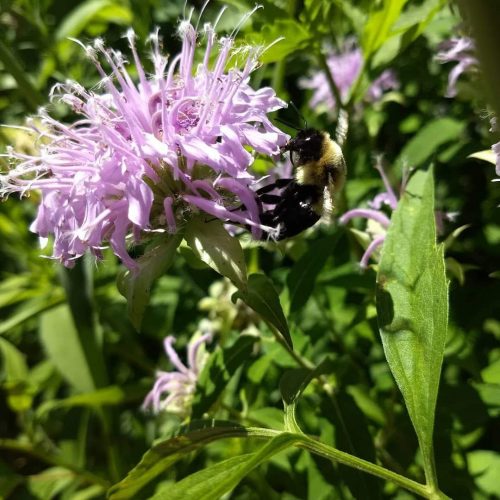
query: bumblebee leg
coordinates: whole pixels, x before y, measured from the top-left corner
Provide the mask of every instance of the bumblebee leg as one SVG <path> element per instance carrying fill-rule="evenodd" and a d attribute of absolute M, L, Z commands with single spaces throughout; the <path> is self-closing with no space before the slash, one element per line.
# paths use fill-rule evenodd
<path fill-rule="evenodd" d="M 282 198 L 281 197 L 280 195 L 266 194 L 260 194 L 259 196 L 259 200 L 263 203 L 268 204 L 275 205 L 280 202 Z"/>
<path fill-rule="evenodd" d="M 293 181 L 293 179 L 289 178 L 291 179 L 279 179 L 275 182 L 268 185 L 264 186 L 256 191 L 256 194 L 259 195 L 267 193 L 275 189 L 280 189 L 286 187 L 289 183 Z"/>

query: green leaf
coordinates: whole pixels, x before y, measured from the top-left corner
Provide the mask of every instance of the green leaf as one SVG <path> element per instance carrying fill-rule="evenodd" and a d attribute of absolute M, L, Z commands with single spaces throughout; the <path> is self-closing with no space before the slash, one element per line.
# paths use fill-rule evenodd
<path fill-rule="evenodd" d="M 77 261 L 72 269 L 60 267 L 61 282 L 65 290 L 69 307 L 77 333 L 82 351 L 92 369 L 92 377 L 97 388 L 107 385 L 107 375 L 105 363 L 102 351 L 102 337 L 98 329 L 94 311 L 93 296 L 93 272 L 95 264 L 94 258 L 88 255 Z"/>
<path fill-rule="evenodd" d="M 299 368 L 286 371 L 281 378 L 279 388 L 284 403 L 285 415 L 285 430 L 300 433 L 300 428 L 296 421 L 295 416 L 296 403 L 306 388 L 313 379 L 333 371 L 333 363 L 331 358 L 325 358 L 315 369 L 311 370 L 304 368 Z"/>
<path fill-rule="evenodd" d="M 431 168 L 427 173 L 419 171 L 412 177 L 393 217 L 384 245 L 377 278 L 377 307 L 379 328 L 386 357 L 394 377 L 402 393 L 411 419 L 416 431 L 422 453 L 427 480 L 432 486 L 436 484 L 433 457 L 433 436 L 435 408 L 447 331 L 448 309 L 448 289 L 443 254 L 443 246 L 437 246 L 434 211 L 434 186 Z"/>
<path fill-rule="evenodd" d="M 217 400 L 238 368 L 240 367 L 250 358 L 255 342 L 259 340 L 256 336 L 243 335 L 237 339 L 231 347 L 225 349 L 219 347 L 210 357 L 203 369 L 199 377 L 196 391 L 192 406 L 192 414 L 194 418 L 199 418 L 203 416 Z"/>
<path fill-rule="evenodd" d="M 21 303 L 19 305 L 11 315 L 0 324 L 0 335 L 8 332 L 15 327 L 44 312 L 54 307 L 54 306 L 65 302 L 65 296 L 62 288 L 58 287 L 40 296 L 36 296 Z"/>
<path fill-rule="evenodd" d="M 95 391 L 79 394 L 60 400 L 49 400 L 41 404 L 37 409 L 37 414 L 40 418 L 52 410 L 64 408 L 83 407 L 93 407 L 110 406 L 118 405 L 143 399 L 146 394 L 149 387 L 142 383 L 124 387 L 118 386 L 111 386 L 99 389 Z"/>
<path fill-rule="evenodd" d="M 293 349 L 293 345 L 287 321 L 284 314 L 278 295 L 271 280 L 266 276 L 259 274 L 251 274 L 249 278 L 247 290 L 239 290 L 232 297 L 233 301 L 239 298 L 260 315 L 262 319 L 274 327 L 279 331 L 290 348 Z"/>
<path fill-rule="evenodd" d="M 286 404 L 293 404 L 299 399 L 303 392 L 312 380 L 326 374 L 332 373 L 334 369 L 334 362 L 331 357 L 326 357 L 315 369 L 311 370 L 304 368 L 299 368 L 286 371 L 283 375 L 280 381 L 280 392 L 283 399 Z"/>
<path fill-rule="evenodd" d="M 93 368 L 94 360 L 83 344 L 82 339 L 75 327 L 68 306 L 62 305 L 43 314 L 40 323 L 40 339 L 48 357 L 54 364 L 63 377 L 80 392 L 91 392 L 97 388 Z"/>
<path fill-rule="evenodd" d="M 165 236 L 155 241 L 153 245 L 146 250 L 145 254 L 136 261 L 138 269 L 133 271 L 127 270 L 118 277 L 118 288 L 120 292 L 127 300 L 127 306 L 129 318 L 136 329 L 139 331 L 144 313 L 149 301 L 152 286 L 155 280 L 166 272 L 172 264 L 176 254 L 176 250 L 182 240 L 182 233 L 176 233 L 175 235 Z"/>
<path fill-rule="evenodd" d="M 25 360 L 25 356 L 12 344 L 7 340 L 1 337 L 0 338 L 0 353 L 2 357 L 3 363 L 2 363 L 6 381 L 11 382 L 25 381 L 28 377 L 29 371 Z"/>
<path fill-rule="evenodd" d="M 280 452 L 292 446 L 298 441 L 297 436 L 285 432 L 273 438 L 256 453 L 237 456 L 206 468 L 185 478 L 175 485 L 170 485 L 151 498 L 155 500 L 183 500 L 187 499 L 206 500 L 216 500 L 226 493 L 230 492 L 245 476 L 258 466 Z"/>
<path fill-rule="evenodd" d="M 332 236 L 329 236 L 313 243 L 309 249 L 294 265 L 291 269 L 287 277 L 287 286 L 289 291 L 290 309 L 291 313 L 298 311 L 304 306 L 313 292 L 317 276 L 323 268 L 329 256 L 331 256 L 335 250 L 336 245 L 342 233 L 339 231 Z"/>
<path fill-rule="evenodd" d="M 291 54 L 307 47 L 312 37 L 303 23 L 299 23 L 292 19 L 276 19 L 273 23 L 265 24 L 260 32 L 255 36 L 250 37 L 251 42 L 266 47 L 272 44 L 258 59 L 264 64 L 280 61 Z M 283 39 L 276 41 L 283 36 Z"/>
<path fill-rule="evenodd" d="M 0 385 L 7 393 L 7 401 L 10 408 L 14 411 L 20 412 L 28 410 L 32 406 L 33 396 L 32 391 L 29 385 L 29 374 L 28 367 L 25 360 L 25 356 L 12 344 L 4 338 L 0 337 L 0 358 L 2 362 L 4 383 Z"/>
<path fill-rule="evenodd" d="M 361 42 L 365 59 L 368 61 L 372 54 L 381 47 L 384 42 L 390 37 L 392 27 L 398 18 L 407 0 L 384 0 L 382 7 L 375 12 L 371 13 L 365 26 Z"/>
<path fill-rule="evenodd" d="M 497 497 L 500 485 L 498 473 L 500 469 L 500 456 L 497 451 L 487 450 L 475 450 L 467 454 L 468 469 L 470 474 L 477 477 L 476 482 L 479 488 L 491 498 Z M 477 498 L 481 498 L 478 494 Z"/>
<path fill-rule="evenodd" d="M 397 160 L 398 165 L 407 165 L 413 168 L 421 165 L 435 154 L 438 148 L 447 143 L 456 141 L 464 131 L 465 123 L 454 119 L 453 118 L 439 118 L 427 124 L 406 144 Z"/>
<path fill-rule="evenodd" d="M 60 24 L 55 34 L 55 40 L 64 40 L 69 37 L 77 37 L 92 21 L 103 22 L 112 22 L 125 25 L 129 25 L 132 21 L 132 13 L 128 7 L 117 3 L 111 0 L 88 0 L 73 9 Z"/>
<path fill-rule="evenodd" d="M 391 37 L 387 39 L 373 57 L 371 67 L 374 68 L 379 66 L 386 65 L 394 59 L 412 42 L 423 33 L 434 17 L 442 8 L 446 0 L 426 0 L 418 5 L 411 5 L 401 14 L 391 30 Z"/>
<path fill-rule="evenodd" d="M 238 239 L 230 235 L 225 229 L 222 222 L 218 220 L 206 222 L 201 218 L 196 218 L 190 221 L 186 229 L 185 238 L 187 243 L 198 258 L 204 262 L 221 275 L 231 280 L 237 288 L 246 288 L 247 274 L 245 260 L 242 248 Z"/>
<path fill-rule="evenodd" d="M 71 485 L 76 482 L 74 473 L 71 471 L 62 467 L 56 467 L 58 466 L 48 468 L 37 474 L 28 477 L 28 488 L 31 494 L 36 498 L 41 500 L 44 499 L 56 498 L 61 493 Z"/>
<path fill-rule="evenodd" d="M 376 460 L 375 449 L 366 418 L 351 396 L 339 387 L 330 398 L 324 398 L 321 403 L 320 410 L 321 415 L 333 424 L 335 448 L 346 452 L 357 457 L 373 462 Z M 366 498 L 375 499 L 380 498 L 380 482 L 361 471 L 339 464 L 339 474 L 351 491 L 353 498 Z"/>
<path fill-rule="evenodd" d="M 159 442 L 146 452 L 137 466 L 132 469 L 124 479 L 112 487 L 109 492 L 109 500 L 116 500 L 133 498 L 138 491 L 165 471 L 184 456 L 216 440 L 234 437 L 254 437 L 268 438 L 272 435 L 270 431 L 248 428 L 235 424 L 212 420 L 207 423 L 202 423 L 205 427 L 194 430 L 186 429 L 186 432 L 176 437 Z"/>

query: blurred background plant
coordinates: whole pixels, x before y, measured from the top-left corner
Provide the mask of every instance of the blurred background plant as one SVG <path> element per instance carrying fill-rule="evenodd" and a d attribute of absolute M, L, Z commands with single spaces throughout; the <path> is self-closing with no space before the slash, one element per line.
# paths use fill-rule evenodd
<path fill-rule="evenodd" d="M 100 498 L 136 465 L 155 439 L 173 437 L 185 419 L 168 411 L 155 416 L 140 409 L 158 370 L 175 371 L 163 353 L 163 338 L 174 334 L 176 350 L 184 360 L 192 336 L 208 320 L 217 340 L 206 347 L 210 355 L 200 376 L 191 409 L 191 421 L 206 417 L 278 429 L 284 425 L 279 380 L 287 369 L 330 362 L 328 376 L 309 385 L 296 411 L 304 431 L 333 446 L 413 478 L 423 481 L 422 462 L 413 428 L 387 364 L 379 337 L 374 303 L 376 260 L 362 273 L 358 265 L 364 250 L 353 231 L 333 225 L 320 227 L 280 245 L 244 245 L 248 272 L 265 274 L 279 294 L 296 351 L 292 353 L 277 341 L 272 329 L 240 301 L 230 301 L 235 290 L 186 246 L 181 246 L 170 270 L 155 283 L 140 333 L 127 320 L 127 304 L 115 285 L 122 266 L 109 250 L 99 265 L 86 258 L 70 272 L 41 257 L 37 238 L 28 231 L 39 201 L 35 194 L 21 202 L 13 198 L 0 205 L 0 358 L 2 362 L 0 402 L 0 497 L 15 498 Z M 370 32 L 386 2 L 327 0 L 263 2 L 239 35 L 241 43 L 269 44 L 282 35 L 286 38 L 266 52 L 252 82 L 255 88 L 270 84 L 282 99 L 293 101 L 309 125 L 334 133 L 339 110 L 348 114 L 349 131 L 343 151 L 349 168 L 347 183 L 337 213 L 367 205 L 384 187 L 374 165 L 381 154 L 391 186 L 400 185 L 403 169 L 435 165 L 437 210 L 458 213 L 455 222 L 445 222 L 443 235 L 450 288 L 450 323 L 436 417 L 435 448 L 440 489 L 455 499 L 498 497 L 500 393 L 500 320 L 498 315 L 500 238 L 500 196 L 494 166 L 476 155 L 498 141 L 490 133 L 489 111 L 475 72 L 459 76 L 454 98 L 445 97 L 452 67 L 435 59 L 443 42 L 457 36 L 457 28 L 469 35 L 456 7 L 443 1 L 396 2 L 385 32 Z M 138 35 L 139 52 L 147 54 L 146 38 L 158 25 L 166 53 L 176 54 L 181 44 L 175 29 L 183 17 L 184 1 L 121 0 L 0 0 L 0 124 L 19 125 L 47 103 L 51 86 L 70 78 L 91 89 L 100 79 L 81 48 L 67 37 L 88 41 L 100 35 L 108 46 L 127 52 L 126 30 L 131 26 Z M 277 455 L 245 476 L 230 498 L 407 498 L 393 485 L 296 449 Z M 219 460 L 259 449 L 253 440 L 223 440 L 180 458 L 162 475 L 115 490 L 115 498 L 144 498 Z M 352 40 L 357 40 L 363 56 L 345 89 L 328 62 Z M 217 30 L 230 32 L 254 3 L 244 0 L 230 0 Z M 316 104 L 314 88 L 303 90 L 303 78 L 318 76 L 335 100 L 335 110 Z M 1 151 L 9 144 L 29 152 L 34 146 L 21 129 L 0 127 Z M 374 82 L 388 70 L 398 81 L 372 99 L 366 99 Z M 65 122 L 74 118 L 65 106 L 51 104 L 52 114 Z M 291 107 L 278 116 L 300 128 L 303 121 Z M 223 3 L 210 2 L 202 19 L 214 20 Z M 267 159 L 257 157 L 253 169 L 264 174 L 272 166 Z M 353 221 L 359 236 L 365 222 Z M 202 2 L 191 2 L 198 13 Z"/>

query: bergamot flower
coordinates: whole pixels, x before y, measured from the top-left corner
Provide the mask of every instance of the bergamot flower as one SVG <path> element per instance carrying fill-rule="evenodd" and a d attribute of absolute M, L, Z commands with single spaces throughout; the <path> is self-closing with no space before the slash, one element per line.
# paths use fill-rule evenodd
<path fill-rule="evenodd" d="M 130 65 L 121 53 L 106 47 L 101 39 L 83 48 L 101 76 L 101 82 L 97 88 L 87 89 L 78 83 L 69 81 L 54 87 L 51 98 L 67 104 L 80 118 L 71 124 L 61 123 L 44 110 L 40 111 L 41 126 L 28 126 L 40 148 L 36 155 L 10 149 L 7 153 L 13 168 L 0 177 L 0 194 L 41 192 L 41 199 L 37 216 L 30 228 L 43 239 L 53 235 L 53 257 L 69 267 L 88 250 L 98 258 L 107 244 L 130 270 L 136 267 L 128 252 L 128 242 L 141 242 L 148 232 L 176 233 L 197 213 L 243 225 L 258 239 L 262 231 L 274 231 L 261 225 L 258 206 L 252 186 L 254 178 L 249 169 L 256 153 L 277 156 L 288 137 L 273 125 L 267 115 L 285 106 L 270 87 L 256 89 L 250 85 L 250 75 L 259 65 L 258 58 L 264 49 L 255 46 L 237 47 L 234 34 L 217 39 L 215 25 L 205 24 L 202 33 L 197 33 L 190 20 L 183 20 L 178 27 L 178 34 L 182 41 L 181 53 L 169 58 L 163 55 L 158 31 L 150 36 L 153 73 L 148 73 L 138 53 L 134 32 L 128 31 L 127 38 L 138 78 L 131 77 Z M 200 52 L 198 44 L 203 37 L 206 48 Z"/>

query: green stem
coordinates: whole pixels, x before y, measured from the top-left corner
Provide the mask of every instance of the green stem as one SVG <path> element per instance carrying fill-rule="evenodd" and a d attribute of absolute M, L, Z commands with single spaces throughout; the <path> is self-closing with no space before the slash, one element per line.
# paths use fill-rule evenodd
<path fill-rule="evenodd" d="M 26 72 L 19 63 L 19 59 L 14 55 L 4 43 L 0 39 L 0 62 L 2 62 L 4 67 L 4 71 L 8 72 L 15 79 L 20 90 L 32 110 L 36 111 L 39 106 L 44 102 L 44 100 L 38 91 L 29 79 Z"/>
<path fill-rule="evenodd" d="M 449 497 L 440 491 L 431 487 L 420 483 L 373 463 L 334 448 L 320 442 L 306 435 L 294 433 L 295 441 L 295 446 L 338 463 L 348 466 L 385 480 L 390 481 L 407 490 L 425 498 L 432 500 L 450 500 Z M 246 436 L 260 438 L 272 438 L 278 436 L 282 432 L 274 430 L 259 428 L 248 428 L 244 431 Z M 239 430 L 238 435 L 243 436 Z"/>
<path fill-rule="evenodd" d="M 334 80 L 329 67 L 325 56 L 322 50 L 319 48 L 317 55 L 319 64 L 321 67 L 325 75 L 329 85 L 330 89 L 334 96 L 337 104 L 337 113 L 340 113 L 340 110 L 344 108 L 344 106 L 340 92 Z"/>
<path fill-rule="evenodd" d="M 306 358 L 303 357 L 292 349 L 287 343 L 280 333 L 271 325 L 269 326 L 274 336 L 278 343 L 283 346 L 283 347 L 288 353 L 297 363 L 300 366 L 307 369 L 312 370 L 316 367 L 314 364 Z"/>
<path fill-rule="evenodd" d="M 407 490 L 412 492 L 425 498 L 431 498 L 431 492 L 428 487 L 380 466 L 336 449 L 315 440 L 307 436 L 301 436 L 301 441 L 297 446 L 306 449 L 311 452 L 347 466 L 357 469 L 372 475 L 392 482 Z"/>
<path fill-rule="evenodd" d="M 0 439 L 0 449 L 4 449 L 26 454 L 31 456 L 48 464 L 61 467 L 71 471 L 84 480 L 89 483 L 101 486 L 105 489 L 108 489 L 112 484 L 108 481 L 90 472 L 65 461 L 55 456 L 49 454 L 41 450 L 37 450 L 29 445 L 20 443 L 11 439 Z"/>

